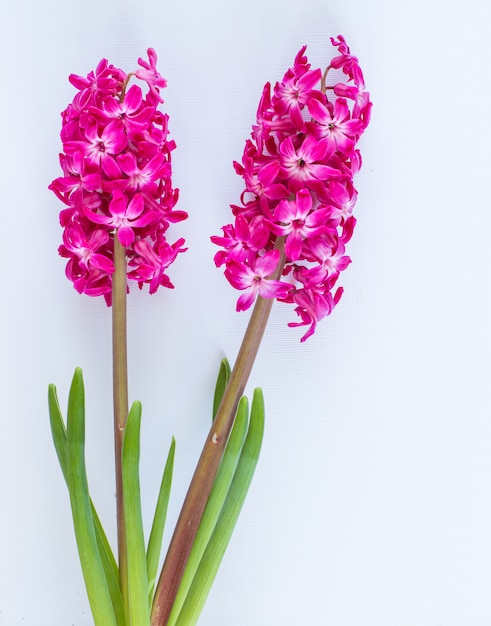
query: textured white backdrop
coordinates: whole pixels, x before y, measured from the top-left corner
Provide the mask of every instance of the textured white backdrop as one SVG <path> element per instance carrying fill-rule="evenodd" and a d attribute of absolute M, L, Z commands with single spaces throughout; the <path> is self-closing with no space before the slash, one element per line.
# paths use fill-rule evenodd
<path fill-rule="evenodd" d="M 50 440 L 46 404 L 46 384 L 56 382 L 64 406 L 74 366 L 85 369 L 88 412 L 88 462 L 94 499 L 114 537 L 111 424 L 110 321 L 104 302 L 79 296 L 64 277 L 64 261 L 57 256 L 59 201 L 45 188 L 58 173 L 60 112 L 74 95 L 66 75 L 88 73 L 102 56 L 129 71 L 149 45 L 156 49 L 168 86 L 165 96 L 172 135 L 179 147 L 174 156 L 175 184 L 181 188 L 180 207 L 191 214 L 180 230 L 190 246 L 171 270 L 176 289 L 151 297 L 133 292 L 129 304 L 130 395 L 144 404 L 142 483 L 147 528 L 170 435 L 177 436 L 177 462 L 169 523 L 174 521 L 208 425 L 213 384 L 219 360 L 225 354 L 233 361 L 248 315 L 233 312 L 237 295 L 213 266 L 210 239 L 229 219 L 228 203 L 237 201 L 242 186 L 230 163 L 241 156 L 264 82 L 280 78 L 304 43 L 314 65 L 324 65 L 330 57 L 329 36 L 343 33 L 360 60 L 374 101 L 373 120 L 362 142 L 364 167 L 358 179 L 357 228 L 349 249 L 353 262 L 343 278 L 345 294 L 338 308 L 305 346 L 299 343 L 300 332 L 286 327 L 294 312 L 277 305 L 249 385 L 263 387 L 268 407 L 266 438 L 256 477 L 235 534 L 199 625 L 209 626 L 491 626 L 491 420 L 489 385 L 491 337 L 490 256 L 490 5 L 486 0 L 389 2 L 380 0 L 250 0 L 246 2 L 126 0 L 19 0 L 3 6 L 0 24 L 1 78 L 1 263 L 4 273 L 0 312 L 0 381 L 2 398 L 0 449 L 0 624 L 7 626 L 91 626 L 72 530 L 68 499 Z"/>

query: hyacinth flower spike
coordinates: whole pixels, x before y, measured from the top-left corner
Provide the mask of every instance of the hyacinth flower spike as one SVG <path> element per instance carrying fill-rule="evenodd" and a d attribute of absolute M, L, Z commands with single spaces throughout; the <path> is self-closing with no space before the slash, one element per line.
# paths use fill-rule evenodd
<path fill-rule="evenodd" d="M 303 48 L 298 52 L 293 65 L 271 91 L 270 84 L 265 85 L 250 138 L 246 143 L 241 163 L 235 162 L 234 167 L 245 183 L 240 204 L 231 206 L 235 222 L 223 226 L 223 236 L 212 236 L 212 241 L 222 248 L 215 256 L 216 267 L 224 267 L 225 276 L 232 286 L 242 292 L 237 302 L 237 310 L 242 311 L 255 304 L 239 353 L 199 460 L 167 553 L 152 608 L 152 626 L 190 626 L 196 623 L 201 605 L 193 599 L 193 586 L 189 587 L 189 577 L 202 582 L 203 594 L 209 589 L 211 577 L 207 551 L 201 555 L 203 567 L 196 566 L 192 548 L 195 537 L 200 537 L 201 527 L 226 443 L 262 338 L 274 300 L 292 305 L 301 321 L 291 322 L 289 326 L 308 326 L 300 341 L 305 341 L 314 334 L 319 321 L 331 313 L 340 300 L 343 290 L 335 285 L 341 273 L 351 262 L 344 249 L 352 235 L 356 221 L 352 213 L 357 197 L 352 179 L 361 167 L 361 156 L 356 144 L 370 121 L 371 103 L 357 58 L 352 55 L 343 36 L 330 39 L 336 53 L 326 70 L 312 69 Z M 222 553 L 214 553 L 215 558 L 221 558 Z"/>
<path fill-rule="evenodd" d="M 187 218 L 186 212 L 174 210 L 179 196 L 171 181 L 171 154 L 176 145 L 168 137 L 168 117 L 157 108 L 163 101 L 159 90 L 167 85 L 156 69 L 156 53 L 150 48 L 148 62 L 139 58 L 140 69 L 128 74 L 103 60 L 86 77 L 71 75 L 69 79 L 78 92 L 63 113 L 61 137 L 63 149 L 60 159 L 63 174 L 51 183 L 50 188 L 66 206 L 59 216 L 64 238 L 58 254 L 67 259 L 66 274 L 78 292 L 92 296 L 103 296 L 108 306 L 112 306 L 114 423 L 118 552 L 115 558 L 89 494 L 84 457 L 84 389 L 81 369 L 76 369 L 70 392 L 66 427 L 59 406 L 55 386 L 49 386 L 49 410 L 54 443 L 70 495 L 75 532 L 90 605 L 96 626 L 150 624 L 151 591 L 156 577 L 172 475 L 174 445 L 172 441 L 164 472 L 149 544 L 144 546 L 138 472 L 141 405 L 136 401 L 129 411 L 128 397 L 126 331 L 126 301 L 129 283 L 134 280 L 141 290 L 146 283 L 153 294 L 161 286 L 173 288 L 167 270 L 178 255 L 185 251 L 183 238 L 170 243 L 168 237 L 169 225 Z M 140 79 L 140 83 L 129 86 L 130 79 Z M 147 87 L 145 95 L 140 84 Z"/>

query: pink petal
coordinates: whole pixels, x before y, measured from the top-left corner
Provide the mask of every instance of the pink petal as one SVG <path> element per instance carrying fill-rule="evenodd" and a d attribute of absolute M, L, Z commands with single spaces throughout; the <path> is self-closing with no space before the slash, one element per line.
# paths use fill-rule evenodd
<path fill-rule="evenodd" d="M 114 190 L 112 199 L 109 205 L 109 210 L 112 216 L 120 218 L 126 214 L 127 202 L 126 196 L 122 192 L 118 190 Z"/>
<path fill-rule="evenodd" d="M 135 236 L 133 229 L 129 226 L 121 226 L 118 228 L 117 235 L 119 240 L 122 246 L 128 247 L 134 242 Z"/>
<path fill-rule="evenodd" d="M 248 310 L 253 303 L 257 294 L 253 290 L 249 290 L 241 295 L 237 300 L 236 309 L 238 312 Z"/>
<path fill-rule="evenodd" d="M 126 94 L 124 99 L 124 103 L 129 113 L 137 111 L 140 106 L 142 102 L 142 91 L 138 85 L 133 85 Z"/>
<path fill-rule="evenodd" d="M 267 252 L 264 256 L 260 257 L 256 260 L 254 271 L 259 275 L 264 276 L 268 276 L 273 273 L 276 268 L 277 268 L 280 257 L 280 253 L 279 250 L 272 250 L 274 251 Z"/>
<path fill-rule="evenodd" d="M 144 200 L 142 194 L 138 192 L 131 200 L 126 209 L 126 215 L 128 219 L 133 220 L 139 217 L 142 213 L 144 209 Z"/>

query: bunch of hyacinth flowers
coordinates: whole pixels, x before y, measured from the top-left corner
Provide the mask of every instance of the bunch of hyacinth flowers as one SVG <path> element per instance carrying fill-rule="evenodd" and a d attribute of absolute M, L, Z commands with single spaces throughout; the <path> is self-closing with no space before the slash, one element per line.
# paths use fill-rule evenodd
<path fill-rule="evenodd" d="M 128 74 L 103 60 L 86 76 L 69 76 L 77 94 L 62 113 L 60 165 L 63 173 L 49 187 L 65 205 L 59 216 L 64 238 L 58 253 L 67 260 L 66 275 L 80 294 L 104 298 L 112 313 L 114 432 L 117 530 L 117 549 L 114 553 L 90 495 L 85 462 L 85 427 L 84 386 L 81 369 L 76 369 L 71 385 L 65 422 L 54 385 L 49 385 L 49 414 L 55 448 L 69 494 L 76 539 L 89 602 L 96 626 L 190 626 L 196 624 L 231 536 L 258 462 L 264 427 L 264 404 L 261 389 L 254 389 L 252 403 L 243 395 L 274 301 L 293 305 L 297 320 L 288 325 L 305 327 L 303 342 L 315 332 L 318 322 L 331 313 L 343 294 L 337 279 L 351 261 L 344 251 L 356 224 L 352 211 L 358 195 L 352 181 L 362 164 L 357 142 L 370 121 L 371 103 L 357 58 L 351 54 L 343 36 L 331 40 L 335 52 L 326 70 L 312 69 L 303 47 L 279 83 L 264 86 L 251 136 L 246 142 L 241 162 L 234 162 L 235 172 L 243 178 L 244 190 L 237 205 L 231 205 L 233 219 L 211 241 L 220 248 L 213 259 L 232 286 L 241 292 L 236 307 L 239 312 L 254 306 L 233 370 L 225 359 L 220 365 L 213 403 L 213 420 L 159 573 L 164 531 L 172 481 L 175 441 L 171 441 L 149 537 L 144 536 L 139 478 L 141 405 L 137 400 L 129 407 L 127 365 L 126 307 L 130 284 L 147 285 L 151 295 L 161 287 L 175 288 L 168 275 L 169 266 L 186 250 L 184 238 L 169 239 L 169 235 L 188 214 L 176 208 L 179 193 L 172 185 L 172 156 L 177 144 L 169 137 L 168 116 L 160 110 L 166 81 L 158 72 L 156 51 L 148 49 L 148 59 L 138 59 L 138 69 Z"/>

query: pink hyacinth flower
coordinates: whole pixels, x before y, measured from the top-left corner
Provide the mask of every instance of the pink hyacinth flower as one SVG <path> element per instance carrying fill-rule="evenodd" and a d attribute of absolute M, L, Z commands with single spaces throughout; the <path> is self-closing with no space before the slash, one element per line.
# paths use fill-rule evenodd
<path fill-rule="evenodd" d="M 257 295 L 268 298 L 279 298 L 286 297 L 289 290 L 289 285 L 280 281 L 270 279 L 269 277 L 277 267 L 280 259 L 280 252 L 277 250 L 272 250 L 261 257 L 257 257 L 250 266 L 233 261 L 228 264 L 225 274 L 232 285 L 236 288 L 245 292 L 239 297 L 237 304 L 237 311 L 242 311 L 248 309 L 253 303 Z"/>
<path fill-rule="evenodd" d="M 184 239 L 168 244 L 167 234 L 170 224 L 187 219 L 187 214 L 174 208 L 178 198 L 178 190 L 172 187 L 171 153 L 176 145 L 168 136 L 168 117 L 157 108 L 163 101 L 159 92 L 167 83 L 157 70 L 157 57 L 154 49 L 148 49 L 148 61 L 139 59 L 140 68 L 128 75 L 104 59 L 85 77 L 72 74 L 69 81 L 78 90 L 71 104 L 63 111 L 61 135 L 63 150 L 59 160 L 64 174 L 52 182 L 49 188 L 66 204 L 59 217 L 64 233 L 60 254 L 67 259 L 67 275 L 79 292 L 94 296 L 103 295 L 110 305 L 113 264 L 114 237 L 125 248 L 129 279 L 137 282 L 140 288 L 147 283 L 152 294 L 160 286 L 173 287 L 165 272 L 178 254 L 184 251 Z M 127 85 L 132 76 L 145 82 L 149 91 L 144 95 L 139 85 Z"/>
<path fill-rule="evenodd" d="M 304 341 L 314 333 L 319 321 L 332 312 L 342 293 L 342 287 L 335 287 L 340 274 L 351 263 L 344 247 L 350 239 L 356 222 L 351 214 L 358 195 L 352 181 L 361 166 L 361 155 L 356 146 L 370 119 L 371 103 L 357 58 L 352 55 L 343 36 L 330 40 L 337 52 L 325 71 L 311 68 L 303 46 L 281 81 L 277 82 L 272 92 L 270 82 L 263 89 L 251 138 L 247 139 L 241 163 L 234 162 L 235 171 L 243 178 L 245 187 L 239 205 L 231 205 L 236 222 L 223 227 L 224 237 L 212 237 L 212 241 L 223 248 L 215 256 L 216 266 L 225 266 L 225 276 L 233 287 L 243 291 L 237 303 L 237 310 L 245 310 L 259 296 L 293 304 L 300 320 L 290 326 L 309 326 L 301 341 Z M 271 261 L 280 254 L 278 248 L 283 248 L 284 260 L 283 276 L 288 276 L 288 283 L 267 278 L 278 264 Z M 344 82 L 337 79 L 330 84 L 331 69 L 337 75 L 344 74 Z"/>

